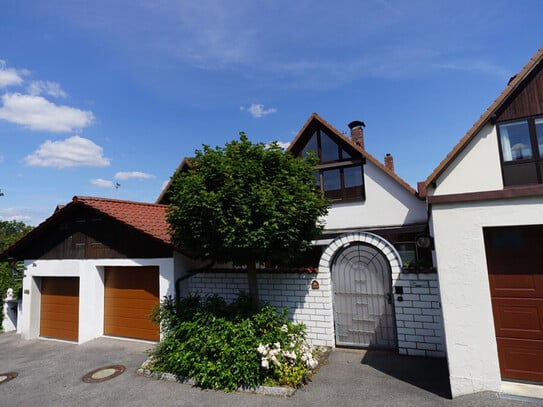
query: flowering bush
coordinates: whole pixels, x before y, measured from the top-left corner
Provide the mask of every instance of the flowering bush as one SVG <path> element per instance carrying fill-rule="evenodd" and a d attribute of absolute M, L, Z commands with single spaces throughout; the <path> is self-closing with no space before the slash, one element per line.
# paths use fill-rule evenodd
<path fill-rule="evenodd" d="M 308 371 L 313 369 L 318 365 L 318 361 L 314 357 L 316 352 L 305 340 L 303 336 L 298 333 L 290 333 L 288 324 L 283 324 L 280 329 L 283 333 L 287 334 L 287 342 L 282 345 L 280 341 L 272 344 L 259 344 L 257 350 L 261 357 L 261 366 L 270 372 L 272 378 L 282 385 L 296 386 L 302 382 Z"/>
<path fill-rule="evenodd" d="M 286 316 L 287 308 L 278 313 L 273 306 L 261 306 L 251 310 L 250 298 L 241 295 L 232 305 L 217 297 L 209 297 L 204 299 L 194 296 L 177 304 L 172 298 L 163 302 L 160 309 L 155 312 L 155 321 L 160 322 L 164 338 L 151 353 L 152 359 L 151 370 L 166 372 L 194 379 L 198 386 L 232 391 L 241 386 L 254 387 L 264 383 L 297 386 L 304 380 L 308 372 L 316 366 L 315 351 L 305 340 L 305 325 L 292 323 Z"/>

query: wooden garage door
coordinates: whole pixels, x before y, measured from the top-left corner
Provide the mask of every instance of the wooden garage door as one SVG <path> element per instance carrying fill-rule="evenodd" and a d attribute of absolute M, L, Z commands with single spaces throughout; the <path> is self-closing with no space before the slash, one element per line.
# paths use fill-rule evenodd
<path fill-rule="evenodd" d="M 159 276 L 158 267 L 106 267 L 105 272 L 104 326 L 104 334 L 108 335 L 151 340 L 159 340 L 159 326 L 150 320 L 149 315 L 153 309 L 159 302 Z"/>
<path fill-rule="evenodd" d="M 41 281 L 41 299 L 40 322 L 40 336 L 78 341 L 79 314 L 79 278 L 75 277 L 43 277 Z"/>
<path fill-rule="evenodd" d="M 485 242 L 493 311 L 501 374 L 504 378 L 543 382 L 543 258 L 541 254 L 543 247 L 543 225 L 538 226 L 529 226 L 485 229 Z"/>

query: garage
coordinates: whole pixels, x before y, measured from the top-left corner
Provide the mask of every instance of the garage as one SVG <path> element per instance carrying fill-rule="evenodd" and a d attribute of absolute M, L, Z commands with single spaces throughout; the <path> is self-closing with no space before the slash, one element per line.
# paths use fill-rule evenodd
<path fill-rule="evenodd" d="M 104 313 L 104 335 L 159 341 L 159 331 L 159 326 L 151 321 L 149 315 L 159 302 L 159 268 L 151 265 L 146 267 L 105 267 Z"/>
<path fill-rule="evenodd" d="M 486 228 L 484 234 L 493 312 L 500 367 L 502 378 L 538 382 L 543 382 L 543 269 L 540 252 L 543 247 L 543 225 L 530 226 Z"/>
<path fill-rule="evenodd" d="M 41 298 L 40 321 L 40 336 L 74 341 L 78 341 L 79 319 L 79 278 L 75 277 L 43 277 L 41 280 Z"/>

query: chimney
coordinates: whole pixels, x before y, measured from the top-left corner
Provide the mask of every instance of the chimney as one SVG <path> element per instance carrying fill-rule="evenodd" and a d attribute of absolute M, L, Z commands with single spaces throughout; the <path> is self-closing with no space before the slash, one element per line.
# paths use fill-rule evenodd
<path fill-rule="evenodd" d="M 386 168 L 393 172 L 394 172 L 394 163 L 393 156 L 389 153 L 387 153 L 384 158 L 384 164 Z"/>
<path fill-rule="evenodd" d="M 352 141 L 363 149 L 365 149 L 364 144 L 364 136 L 363 127 L 365 127 L 365 123 L 360 121 L 353 121 L 347 125 L 349 126 L 349 127 L 351 131 L 351 139 Z"/>

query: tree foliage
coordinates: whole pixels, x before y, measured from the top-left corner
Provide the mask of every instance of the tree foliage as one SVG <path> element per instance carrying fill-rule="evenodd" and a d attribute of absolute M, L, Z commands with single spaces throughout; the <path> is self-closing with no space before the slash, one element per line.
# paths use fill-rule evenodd
<path fill-rule="evenodd" d="M 276 143 L 269 145 L 251 143 L 244 133 L 240 133 L 240 138 L 220 147 L 213 148 L 206 146 L 196 152 L 189 171 L 176 174 L 173 183 L 173 191 L 168 214 L 174 243 L 190 251 L 194 257 L 249 266 L 257 262 L 271 261 L 274 265 L 287 265 L 307 249 L 314 238 L 323 230 L 319 218 L 327 214 L 328 203 L 315 185 L 313 172 L 316 161 L 313 157 L 302 159 L 294 157 L 290 152 L 286 152 Z"/>
<path fill-rule="evenodd" d="M 32 227 L 18 221 L 0 221 L 0 253 L 32 230 Z M 0 262 L 0 298 L 4 297 L 8 288 L 13 288 L 16 293 L 18 292 L 21 286 L 21 279 L 19 275 L 14 275 L 12 268 L 8 264 L 7 262 Z"/>

